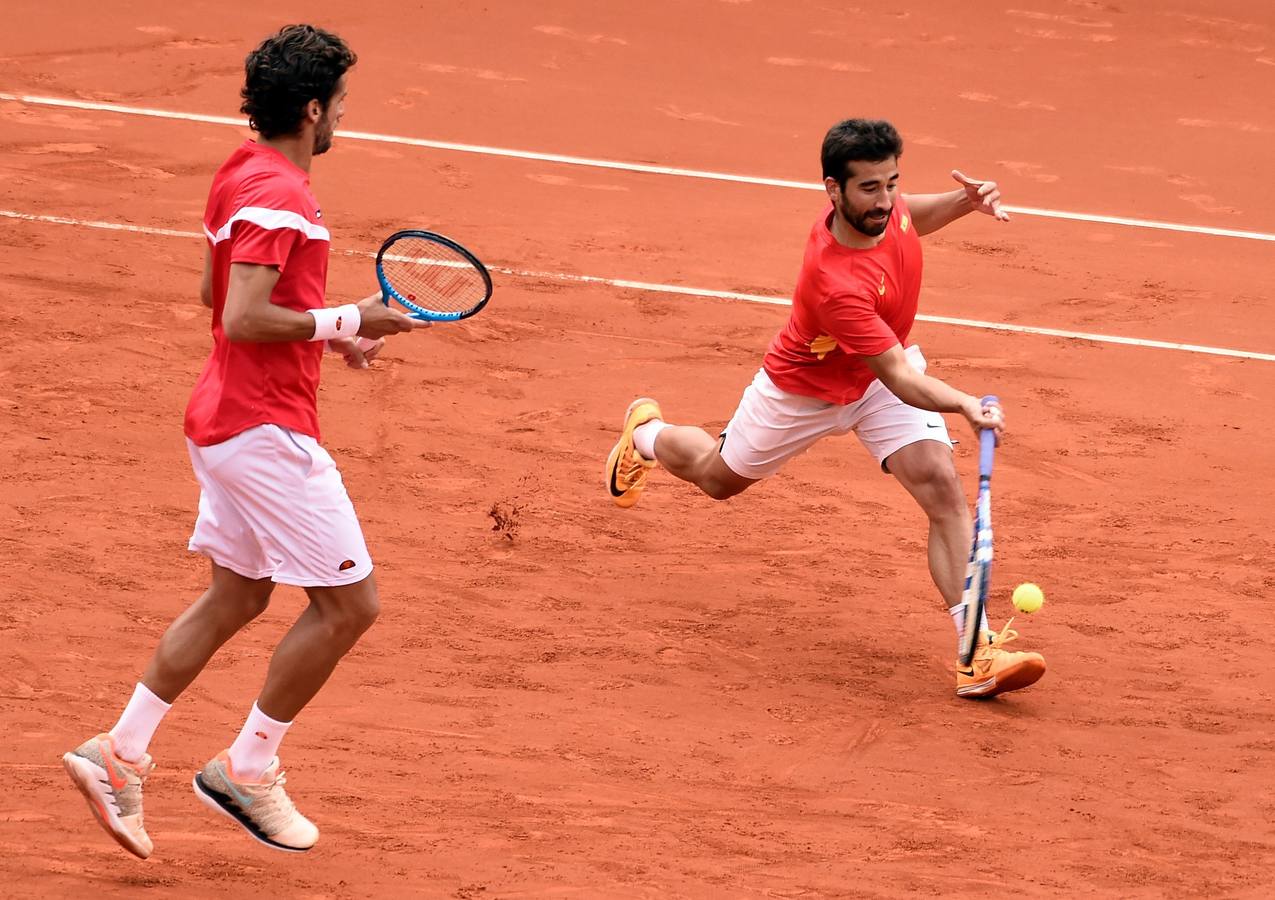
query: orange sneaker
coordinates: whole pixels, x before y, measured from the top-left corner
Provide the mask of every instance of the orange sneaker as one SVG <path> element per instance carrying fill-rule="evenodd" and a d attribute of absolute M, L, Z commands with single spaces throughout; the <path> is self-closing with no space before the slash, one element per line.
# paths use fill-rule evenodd
<path fill-rule="evenodd" d="M 88 802 L 95 817 L 104 830 L 125 849 L 142 859 L 148 858 L 153 850 L 153 844 L 144 827 L 142 808 L 142 785 L 154 767 L 150 755 L 145 755 L 135 763 L 127 762 L 116 755 L 110 733 L 101 733 L 63 756 L 64 767 L 73 782 Z"/>
<path fill-rule="evenodd" d="M 1010 628 L 1012 617 L 1000 632 L 984 632 L 982 638 L 969 667 L 963 667 L 958 663 L 956 670 L 956 692 L 958 696 L 972 699 L 985 698 L 1027 687 L 1039 680 L 1045 672 L 1046 666 L 1043 656 L 1037 653 L 1009 651 L 1003 649 L 1003 645 L 1018 638 L 1018 633 Z"/>
<path fill-rule="evenodd" d="M 637 503 L 644 488 L 649 470 L 656 465 L 655 460 L 647 460 L 636 451 L 633 445 L 633 432 L 639 426 L 655 419 L 663 419 L 657 402 L 648 398 L 639 398 L 630 404 L 626 412 L 622 432 L 619 440 L 611 450 L 606 464 L 605 477 L 610 496 L 617 505 L 623 508 L 631 507 Z"/>

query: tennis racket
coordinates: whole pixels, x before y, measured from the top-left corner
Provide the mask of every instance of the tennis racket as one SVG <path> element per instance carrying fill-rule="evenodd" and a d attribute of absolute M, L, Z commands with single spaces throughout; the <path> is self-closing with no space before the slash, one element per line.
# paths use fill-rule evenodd
<path fill-rule="evenodd" d="M 404 307 L 411 318 L 429 321 L 455 321 L 470 317 L 482 310 L 492 295 L 493 285 L 488 271 L 475 255 L 455 241 L 438 234 L 421 230 L 402 230 L 385 240 L 376 257 L 376 272 L 386 305 L 392 299 Z"/>
<path fill-rule="evenodd" d="M 970 665 L 978 644 L 990 581 L 993 552 L 993 534 L 991 516 L 991 478 L 997 439 L 994 429 L 985 429 L 980 432 L 979 483 L 974 524 L 974 533 L 964 586 L 965 617 L 958 657 L 962 666 Z M 998 402 L 997 397 L 988 395 L 982 398 L 983 406 Z"/>

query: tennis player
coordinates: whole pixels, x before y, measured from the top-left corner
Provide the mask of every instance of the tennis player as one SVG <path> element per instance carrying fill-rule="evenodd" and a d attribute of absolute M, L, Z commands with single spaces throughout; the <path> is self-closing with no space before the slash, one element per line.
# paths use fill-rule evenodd
<path fill-rule="evenodd" d="M 622 508 L 636 504 L 656 463 L 715 499 L 728 499 L 780 470 L 783 465 L 824 437 L 854 432 L 870 454 L 911 494 L 929 519 L 928 561 L 931 575 L 955 622 L 959 641 L 965 613 L 962 592 L 972 533 L 971 515 L 953 461 L 952 444 L 941 413 L 960 413 L 974 429 L 1004 430 L 1004 416 L 998 404 L 987 405 L 928 374 L 920 347 L 906 344 L 917 313 L 922 274 L 921 237 L 976 211 L 1007 222 L 997 185 L 952 173 L 960 187 L 948 193 L 904 196 L 898 192 L 902 139 L 888 122 L 850 118 L 830 128 L 821 147 L 824 183 L 830 203 L 813 225 L 795 290 L 791 318 L 774 339 L 727 428 L 716 438 L 700 428 L 669 424 L 654 399 L 640 398 L 628 406 L 620 438 L 608 457 L 604 475 L 611 498 Z M 979 647 L 970 667 L 956 666 L 956 691 L 961 697 L 987 697 L 1028 686 L 1042 677 L 1046 666 L 1040 654 L 1008 651 L 1004 645 L 1018 636 L 1008 628 L 992 633 L 984 616 Z"/>
<path fill-rule="evenodd" d="M 328 150 L 345 107 L 347 72 L 357 59 L 339 36 L 302 24 L 281 29 L 247 56 L 242 108 L 258 137 L 239 146 L 214 176 L 203 222 L 208 240 L 200 300 L 211 309 L 213 347 L 185 411 L 185 434 L 201 497 L 190 548 L 210 557 L 212 582 L 204 594 L 169 626 L 117 724 L 62 757 L 68 772 L 104 828 L 126 849 L 145 859 L 154 848 L 142 821 L 142 786 L 154 766 L 146 748 L 161 719 L 224 643 L 266 609 L 276 582 L 303 587 L 310 604 L 276 647 L 264 683 L 237 738 L 194 776 L 194 791 L 204 803 L 236 822 L 258 841 L 278 850 L 305 851 L 316 843 L 319 830 L 296 810 L 288 795 L 276 751 L 294 719 L 319 690 L 340 660 L 378 616 L 378 599 L 370 557 L 355 513 L 332 458 L 319 443 L 316 394 L 325 342 L 355 368 L 365 368 L 383 346 L 383 337 L 424 325 L 384 306 L 377 295 L 336 308 L 324 307 L 330 234 L 308 183 L 312 159 Z"/>

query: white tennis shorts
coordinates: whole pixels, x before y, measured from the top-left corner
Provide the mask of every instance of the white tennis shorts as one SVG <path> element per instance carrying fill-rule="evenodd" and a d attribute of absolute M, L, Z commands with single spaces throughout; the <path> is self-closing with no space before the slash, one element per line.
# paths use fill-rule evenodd
<path fill-rule="evenodd" d="M 878 379 L 873 381 L 861 399 L 845 406 L 782 391 L 761 368 L 744 393 L 738 408 L 724 431 L 720 454 L 730 470 L 745 478 L 762 479 L 774 474 L 789 460 L 802 453 L 823 437 L 855 432 L 862 444 L 884 466 L 885 459 L 904 446 L 927 439 L 953 446 L 941 414 L 910 407 L 893 395 Z M 907 359 L 916 370 L 924 372 L 927 365 L 918 345 L 906 348 Z"/>
<path fill-rule="evenodd" d="M 201 489 L 198 517 L 188 547 L 242 576 L 304 587 L 337 586 L 355 583 L 367 577 L 373 568 L 356 514 L 332 457 L 311 437 L 273 424 L 257 426 L 216 445 L 199 446 L 187 441 L 194 470 Z"/>

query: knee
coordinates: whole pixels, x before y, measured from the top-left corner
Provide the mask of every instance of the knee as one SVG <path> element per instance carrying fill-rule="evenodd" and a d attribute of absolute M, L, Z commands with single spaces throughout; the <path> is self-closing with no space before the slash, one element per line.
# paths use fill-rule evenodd
<path fill-rule="evenodd" d="M 721 501 L 731 498 L 741 493 L 755 482 L 736 475 L 730 471 L 715 453 L 712 462 L 701 470 L 701 475 L 695 482 L 705 494 L 714 500 Z"/>
<path fill-rule="evenodd" d="M 266 611 L 269 605 L 272 594 L 268 591 L 267 592 L 247 597 L 245 597 L 242 603 L 241 610 L 246 620 L 250 621 L 256 618 Z"/>
<path fill-rule="evenodd" d="M 969 511 L 966 498 L 958 475 L 951 465 L 936 465 L 919 474 L 919 480 L 924 490 L 920 493 L 921 505 L 930 520 L 947 520 L 955 518 L 969 518 Z"/>
<path fill-rule="evenodd" d="M 378 617 L 380 611 L 379 596 L 374 586 L 355 592 L 351 592 L 337 603 L 329 605 L 323 612 L 323 616 L 335 636 L 352 642 L 356 640 L 372 626 Z"/>
<path fill-rule="evenodd" d="M 253 584 L 251 589 L 218 590 L 217 584 L 210 593 L 213 607 L 217 610 L 222 621 L 237 628 L 247 624 L 262 614 L 269 607 L 273 584 L 262 587 Z"/>
<path fill-rule="evenodd" d="M 712 499 L 717 501 L 721 501 L 732 498 L 742 492 L 742 488 L 718 482 L 710 482 L 702 487 L 703 492 Z"/>

